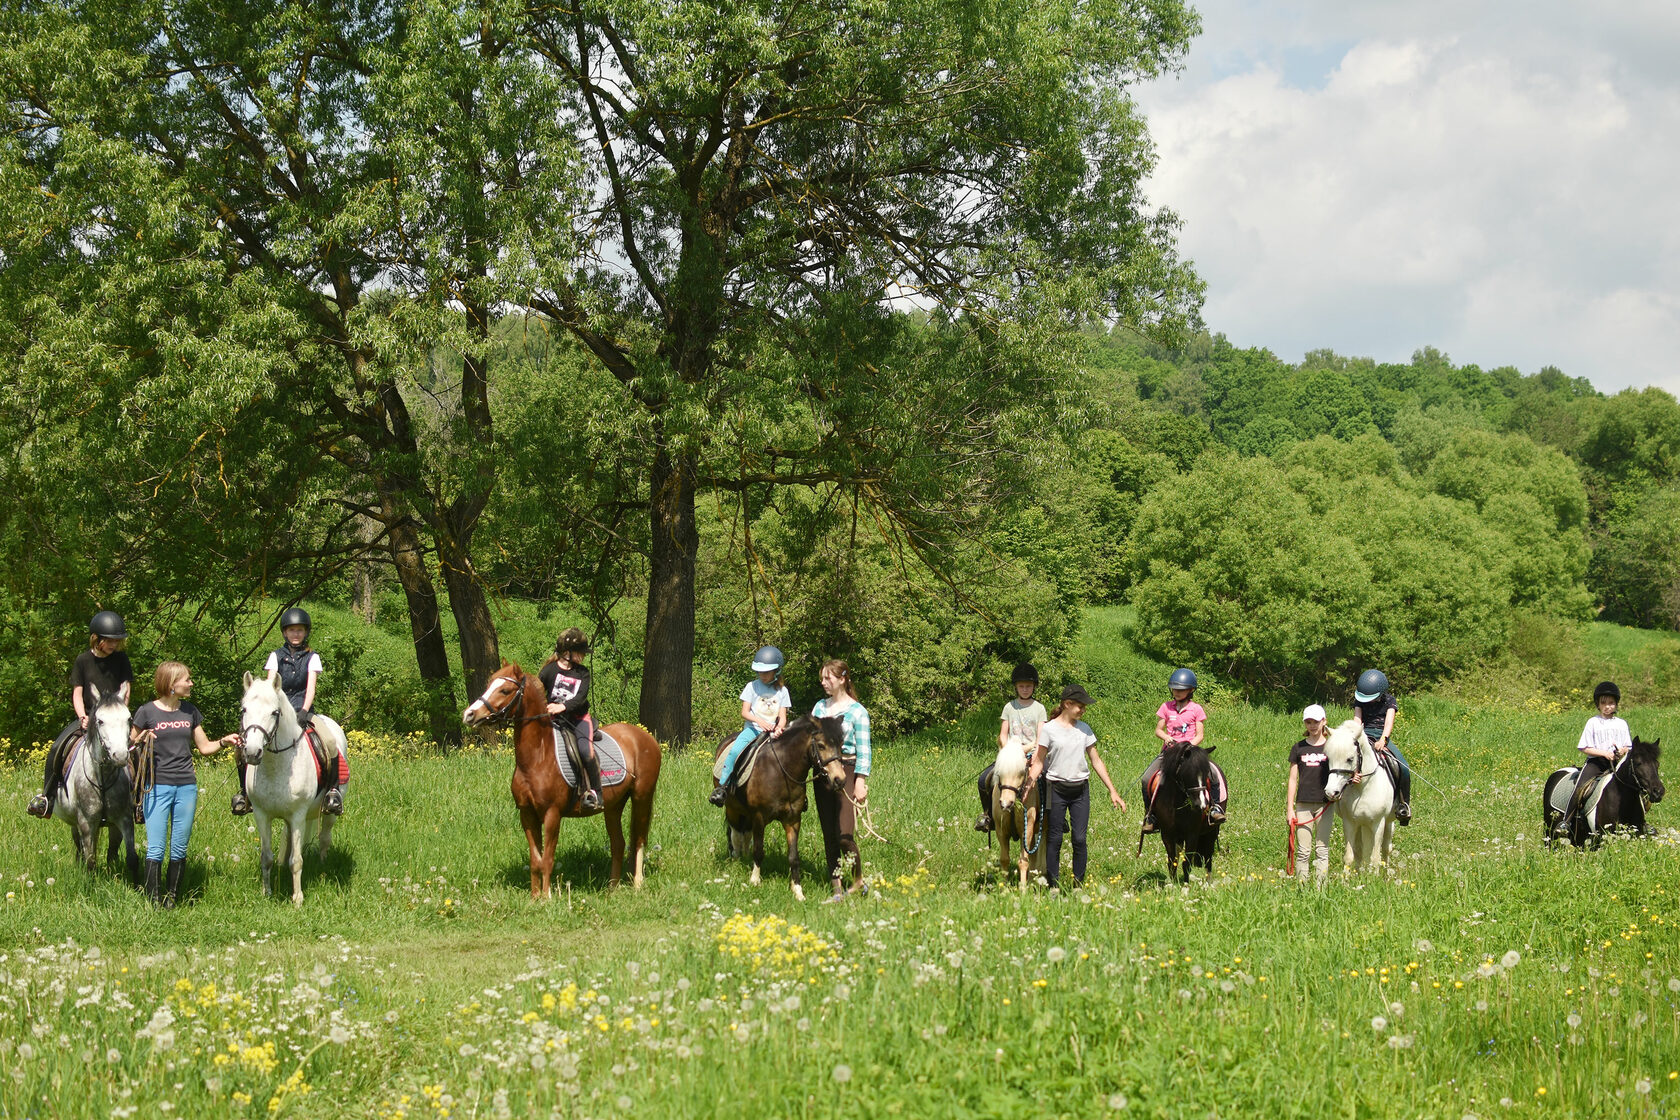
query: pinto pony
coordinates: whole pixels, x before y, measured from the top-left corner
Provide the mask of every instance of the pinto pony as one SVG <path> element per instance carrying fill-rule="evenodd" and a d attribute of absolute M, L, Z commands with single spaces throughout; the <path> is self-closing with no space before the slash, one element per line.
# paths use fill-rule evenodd
<path fill-rule="evenodd" d="M 724 806 L 731 855 L 745 855 L 750 832 L 752 867 L 750 883 L 755 886 L 761 884 L 765 829 L 773 821 L 783 824 L 792 892 L 797 900 L 804 901 L 798 845 L 802 817 L 807 805 L 807 777 L 816 769 L 832 791 L 841 792 L 845 775 L 842 759 L 843 723 L 839 717 L 805 717 L 792 721 L 779 736 L 767 738 L 759 748 L 748 780 L 733 784 Z M 861 860 L 853 843 L 850 853 L 854 862 L 854 882 L 861 878 Z M 727 740 L 718 745 L 717 756 L 729 745 Z M 840 873 L 837 867 L 829 869 L 836 875 Z"/>
<path fill-rule="evenodd" d="M 130 756 L 130 713 L 119 693 L 102 695 L 96 685 L 88 685 L 93 711 L 65 780 L 65 794 L 55 802 L 52 817 L 67 823 L 72 831 L 79 861 L 91 872 L 96 869 L 99 830 L 108 829 L 107 866 L 109 871 L 117 871 L 119 843 L 125 850 L 129 882 L 139 882 L 139 860 L 134 841 L 134 787 L 128 767 Z"/>
<path fill-rule="evenodd" d="M 581 793 L 566 782 L 556 757 L 554 728 L 540 681 L 515 663 L 506 663 L 488 680 L 485 692 L 462 713 L 468 727 L 509 723 L 514 731 L 515 767 L 510 788 L 528 842 L 531 899 L 551 897 L 554 856 L 562 818 L 604 814 L 611 852 L 610 884 L 617 887 L 623 876 L 626 847 L 621 819 L 627 802 L 631 808 L 632 885 L 643 887 L 645 854 L 662 755 L 658 741 L 642 727 L 620 721 L 601 729 L 621 747 L 628 774 L 623 782 L 602 788 L 602 806 L 595 811 L 582 808 Z"/>
<path fill-rule="evenodd" d="M 1379 869 L 1388 863 L 1397 818 L 1395 789 L 1387 771 L 1378 764 L 1377 754 L 1358 720 L 1349 719 L 1330 732 L 1325 747 L 1328 770 L 1325 792 L 1326 801 L 1335 805 L 1335 810 L 1342 823 L 1345 842 L 1344 864 L 1355 869 L 1370 865 L 1373 860 Z"/>
<path fill-rule="evenodd" d="M 1660 739 L 1647 742 L 1634 737 L 1631 748 L 1606 779 L 1597 803 L 1590 814 L 1583 808 L 1572 820 L 1568 837 L 1573 846 L 1580 848 L 1590 841 L 1596 850 L 1607 830 L 1621 829 L 1643 832 L 1648 830 L 1647 814 L 1650 806 L 1661 801 L 1666 792 L 1659 773 Z M 1580 768 L 1566 766 L 1549 775 L 1543 794 L 1543 834 L 1548 845 L 1563 834 L 1561 827 L 1575 790 Z"/>
<path fill-rule="evenodd" d="M 1208 751 L 1202 747 L 1185 742 L 1168 743 L 1162 752 L 1159 783 L 1154 796 L 1154 814 L 1169 863 L 1169 875 L 1187 885 L 1193 866 L 1201 866 L 1207 874 L 1211 874 L 1221 824 L 1210 819 L 1219 778 Z M 1138 850 L 1141 855 L 1145 833 L 1140 832 Z"/>
<path fill-rule="evenodd" d="M 247 788 L 259 835 L 262 893 L 271 895 L 274 860 L 271 832 L 276 819 L 286 824 L 286 850 L 281 860 L 291 868 L 293 905 L 302 906 L 302 870 L 310 826 L 318 826 L 318 855 L 325 859 L 336 816 L 322 812 L 326 792 L 321 787 L 314 754 L 291 703 L 275 684 L 246 672 L 242 699 L 240 762 L 249 767 Z M 321 743 L 324 765 L 336 767 L 347 746 L 346 734 L 336 721 L 316 713 L 312 723 Z"/>
<path fill-rule="evenodd" d="M 991 777 L 991 813 L 999 845 L 999 865 L 1001 873 L 1007 877 L 1011 869 L 1010 847 L 1012 839 L 1019 843 L 1019 857 L 1015 862 L 1021 891 L 1027 890 L 1030 872 L 1044 874 L 1046 857 L 1040 833 L 1040 798 L 1038 784 L 1029 780 L 1028 762 L 1024 748 L 1018 740 L 1012 739 L 998 753 Z"/>

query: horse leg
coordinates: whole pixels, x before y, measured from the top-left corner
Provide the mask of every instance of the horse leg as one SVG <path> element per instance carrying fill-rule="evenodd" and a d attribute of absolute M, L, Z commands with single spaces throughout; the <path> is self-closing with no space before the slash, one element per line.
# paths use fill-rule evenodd
<path fill-rule="evenodd" d="M 799 819 L 783 822 L 787 844 L 787 854 L 789 863 L 791 888 L 794 896 L 798 901 L 805 901 L 801 878 L 802 872 L 799 855 L 798 844 L 800 826 Z"/>
<path fill-rule="evenodd" d="M 122 828 L 127 876 L 129 884 L 138 885 L 141 877 L 139 856 L 135 844 L 135 829 L 131 813 L 126 817 Z"/>
<path fill-rule="evenodd" d="M 625 848 L 622 820 L 624 801 L 620 800 L 605 811 L 606 826 L 611 854 L 611 867 L 609 879 L 609 885 L 614 887 L 618 886 L 622 878 Z"/>
<path fill-rule="evenodd" d="M 540 880 L 540 870 L 542 858 L 542 821 L 533 807 L 519 806 L 522 827 L 528 843 L 528 859 L 531 897 L 533 901 L 541 897 Z"/>
<path fill-rule="evenodd" d="M 331 833 L 337 818 L 335 814 L 322 813 L 319 824 L 318 855 L 319 859 L 324 862 L 329 850 Z"/>
<path fill-rule="evenodd" d="M 764 826 L 762 822 L 754 821 L 752 837 L 752 870 L 749 882 L 753 887 L 761 884 L 762 874 L 761 870 L 764 852 L 763 844 Z"/>
<path fill-rule="evenodd" d="M 542 898 L 552 898 L 552 875 L 558 838 L 563 818 L 559 805 L 550 805 L 545 814 L 542 831 L 543 843 L 540 866 Z"/>
<path fill-rule="evenodd" d="M 271 834 L 272 819 L 262 808 L 256 808 L 255 813 L 260 846 L 260 860 L 262 893 L 266 898 L 272 895 L 272 873 L 274 860 Z"/>
<path fill-rule="evenodd" d="M 644 882 L 644 865 L 647 841 L 651 830 L 651 818 L 654 790 L 650 788 L 645 791 L 634 791 L 631 797 L 631 843 L 633 867 L 632 884 L 635 889 L 641 889 Z"/>
<path fill-rule="evenodd" d="M 1163 843 L 1166 850 L 1169 866 L 1169 878 L 1178 882 L 1180 875 L 1180 849 L 1178 840 L 1163 828 L 1162 833 Z M 1188 875 L 1187 867 L 1184 872 L 1184 880 L 1187 881 Z"/>
<path fill-rule="evenodd" d="M 301 907 L 303 902 L 302 879 L 307 816 L 307 805 L 297 811 L 289 822 L 287 852 L 292 875 L 292 902 L 295 907 Z"/>

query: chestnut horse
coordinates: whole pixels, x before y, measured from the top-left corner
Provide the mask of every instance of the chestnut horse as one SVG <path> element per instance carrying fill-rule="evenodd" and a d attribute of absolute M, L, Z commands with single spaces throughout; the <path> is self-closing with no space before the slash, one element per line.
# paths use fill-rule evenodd
<path fill-rule="evenodd" d="M 644 882 L 644 859 L 656 786 L 662 759 L 659 744 L 647 730 L 629 723 L 615 723 L 603 728 L 621 747 L 629 774 L 621 783 L 603 788 L 600 810 L 583 810 L 580 793 L 566 783 L 555 757 L 553 722 L 546 709 L 546 697 L 537 677 L 508 662 L 489 678 L 485 692 L 463 712 L 463 722 L 472 727 L 508 722 L 514 729 L 515 767 L 511 788 L 529 846 L 531 898 L 550 898 L 554 857 L 561 819 L 604 813 L 611 851 L 610 883 L 615 886 L 622 880 L 625 850 L 622 817 L 626 801 L 631 805 L 632 884 L 639 890 Z"/>

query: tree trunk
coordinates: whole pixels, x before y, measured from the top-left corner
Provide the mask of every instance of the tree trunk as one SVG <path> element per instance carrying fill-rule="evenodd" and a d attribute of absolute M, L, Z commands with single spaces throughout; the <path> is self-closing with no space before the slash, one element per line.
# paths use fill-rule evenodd
<path fill-rule="evenodd" d="M 427 710 L 427 722 L 434 740 L 445 746 L 460 743 L 461 727 L 434 585 L 424 562 L 421 540 L 415 523 L 408 519 L 389 495 L 382 495 L 382 511 L 391 527 L 389 537 L 391 557 L 406 598 L 417 665 L 425 694 L 419 698 Z"/>
<path fill-rule="evenodd" d="M 695 517 L 695 459 L 691 453 L 674 457 L 661 445 L 655 452 L 650 478 L 650 567 L 643 675 L 639 707 L 639 719 L 660 741 L 676 748 L 688 744 L 692 733 L 692 685 L 695 615 L 695 580 L 698 539 Z"/>
<path fill-rule="evenodd" d="M 482 694 L 489 678 L 502 664 L 496 627 L 482 584 L 473 566 L 469 551 L 461 539 L 445 533 L 436 533 L 434 537 L 438 550 L 440 566 L 457 626 L 459 649 L 469 696 L 476 697 Z"/>

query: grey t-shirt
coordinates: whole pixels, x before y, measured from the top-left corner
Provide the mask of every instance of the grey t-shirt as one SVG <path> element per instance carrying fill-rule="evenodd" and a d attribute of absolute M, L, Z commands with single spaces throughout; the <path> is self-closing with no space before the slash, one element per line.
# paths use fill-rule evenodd
<path fill-rule="evenodd" d="M 182 701 L 177 711 L 169 711 L 154 701 L 142 706 L 132 717 L 132 726 L 139 730 L 150 730 L 155 733 L 154 752 L 154 783 L 160 785 L 185 785 L 197 782 L 193 766 L 194 729 L 202 725 L 202 718 L 198 709 L 188 701 Z"/>
<path fill-rule="evenodd" d="M 1039 730 L 1039 743 L 1046 748 L 1045 773 L 1049 781 L 1070 783 L 1085 781 L 1090 775 L 1086 750 L 1098 741 L 1090 728 L 1082 719 L 1069 727 L 1051 719 L 1042 724 Z"/>

